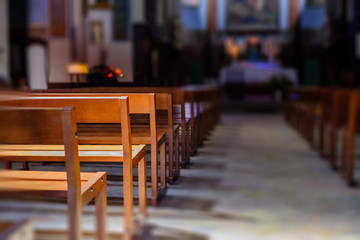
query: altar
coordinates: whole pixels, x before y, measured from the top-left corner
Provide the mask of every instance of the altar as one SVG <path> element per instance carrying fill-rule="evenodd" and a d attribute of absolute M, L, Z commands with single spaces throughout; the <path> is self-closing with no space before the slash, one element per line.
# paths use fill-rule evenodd
<path fill-rule="evenodd" d="M 298 84 L 298 79 L 297 70 L 293 68 L 284 68 L 279 63 L 273 62 L 243 62 L 234 62 L 230 65 L 222 68 L 220 72 L 219 81 L 226 94 L 226 96 L 232 99 L 255 99 L 262 99 L 268 101 L 275 98 L 276 93 L 280 91 L 281 97 L 276 97 L 281 99 L 285 88 L 288 86 Z M 279 99 L 275 101 L 280 101 Z"/>
<path fill-rule="evenodd" d="M 220 85 L 226 85 L 227 83 L 236 84 L 236 83 L 243 84 L 257 84 L 255 85 L 264 84 L 270 84 L 271 79 L 277 79 L 284 78 L 288 81 L 293 85 L 296 85 L 298 82 L 298 78 L 296 69 L 292 68 L 283 68 L 279 63 L 271 62 L 235 62 L 230 65 L 222 68 L 220 72 Z"/>

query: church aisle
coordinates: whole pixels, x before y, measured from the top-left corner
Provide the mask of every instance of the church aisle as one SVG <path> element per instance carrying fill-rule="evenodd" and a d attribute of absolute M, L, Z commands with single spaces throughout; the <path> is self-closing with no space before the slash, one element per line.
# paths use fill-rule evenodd
<path fill-rule="evenodd" d="M 158 231 L 152 231 L 153 239 L 163 234 L 173 235 L 171 239 L 217 239 L 278 240 L 331 239 L 341 240 L 360 239 L 360 189 L 348 189 L 335 172 L 331 172 L 326 164 L 315 153 L 311 151 L 294 131 L 288 127 L 280 115 L 225 115 L 222 119 L 222 124 L 218 125 L 199 152 L 197 156 L 192 158 L 192 167 L 181 171 L 182 177 L 176 186 L 170 188 L 167 196 L 162 202 L 159 208 L 151 208 L 149 223 L 155 230 L 159 227 Z"/>

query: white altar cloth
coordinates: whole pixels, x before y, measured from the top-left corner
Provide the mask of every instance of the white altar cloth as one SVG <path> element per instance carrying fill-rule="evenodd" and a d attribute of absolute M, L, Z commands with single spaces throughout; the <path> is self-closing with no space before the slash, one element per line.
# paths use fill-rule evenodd
<path fill-rule="evenodd" d="M 264 84 L 268 83 L 271 77 L 275 76 L 279 77 L 284 76 L 293 84 L 296 85 L 298 81 L 297 73 L 296 69 L 292 68 L 282 68 L 279 64 L 275 63 L 269 63 L 263 62 L 255 63 L 241 62 L 237 62 L 222 68 L 220 72 L 220 84 L 223 85 L 227 83 L 247 83 Z"/>

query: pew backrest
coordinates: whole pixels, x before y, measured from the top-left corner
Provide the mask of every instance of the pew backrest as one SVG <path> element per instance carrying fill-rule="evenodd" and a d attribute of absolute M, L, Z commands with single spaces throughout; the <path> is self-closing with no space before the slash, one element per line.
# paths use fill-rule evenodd
<path fill-rule="evenodd" d="M 76 117 L 75 108 L 70 106 L 62 108 L 32 108 L 10 107 L 0 107 L 0 116 L 2 120 L 0 122 L 0 144 L 27 144 L 31 145 L 46 144 L 63 145 L 65 153 L 65 163 L 67 175 L 68 189 L 75 190 L 74 194 L 80 194 L 80 167 L 78 151 L 78 144 L 76 134 Z M 0 152 L 0 160 L 1 158 L 1 151 Z"/>
<path fill-rule="evenodd" d="M 0 101 L 0 105 L 4 106 L 23 107 L 33 108 L 44 107 L 60 107 L 70 106 L 74 107 L 74 112 L 76 112 L 76 123 L 86 123 L 97 124 L 110 123 L 121 124 L 122 137 L 122 142 L 124 154 L 124 161 L 131 161 L 132 157 L 132 151 L 130 119 L 129 104 L 128 97 L 116 97 L 118 98 L 110 97 L 27 97 L 20 97 L 16 99 Z M 52 128 L 46 127 L 50 130 Z M 144 109 L 142 106 L 140 109 Z"/>

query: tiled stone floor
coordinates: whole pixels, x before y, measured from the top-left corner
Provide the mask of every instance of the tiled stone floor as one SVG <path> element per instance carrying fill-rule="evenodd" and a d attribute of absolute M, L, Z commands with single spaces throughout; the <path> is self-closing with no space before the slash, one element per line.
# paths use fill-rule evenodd
<path fill-rule="evenodd" d="M 209 239 L 224 240 L 240 239 L 253 240 L 360 240 L 360 188 L 348 189 L 338 175 L 330 170 L 324 161 L 320 160 L 316 152 L 310 150 L 295 132 L 287 126 L 281 115 L 224 115 L 221 124 L 217 126 L 192 161 L 190 168 L 182 170 L 181 177 L 175 186 L 170 186 L 167 195 L 158 207 L 150 207 L 146 227 L 138 239 L 203 240 Z M 39 230 L 65 228 L 66 206 L 62 204 L 43 204 L 25 203 L 19 204 L 2 201 L 0 205 L 2 219 L 38 216 L 34 227 Z M 109 208 L 109 232 L 115 234 L 122 231 L 122 208 L 112 204 Z M 87 206 L 84 212 L 84 229 L 92 230 L 94 206 Z"/>

